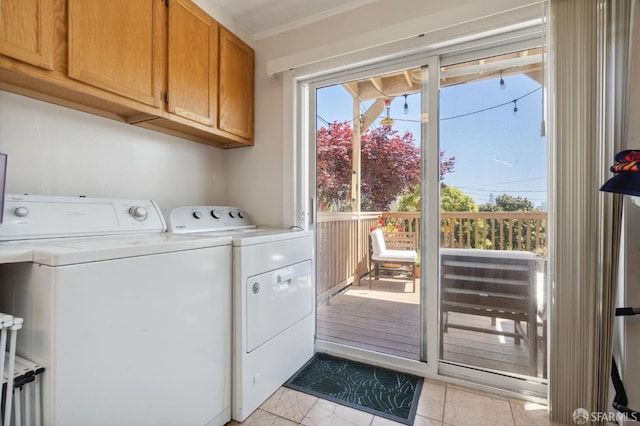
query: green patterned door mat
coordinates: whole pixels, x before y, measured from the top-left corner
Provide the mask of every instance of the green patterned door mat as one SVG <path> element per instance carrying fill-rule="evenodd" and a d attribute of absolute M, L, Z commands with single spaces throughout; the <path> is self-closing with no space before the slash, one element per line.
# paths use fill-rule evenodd
<path fill-rule="evenodd" d="M 412 426 L 415 417 L 419 397 L 423 382 L 423 378 L 361 363 L 318 353 L 286 382 L 284 386 L 296 390 L 398 422 Z"/>

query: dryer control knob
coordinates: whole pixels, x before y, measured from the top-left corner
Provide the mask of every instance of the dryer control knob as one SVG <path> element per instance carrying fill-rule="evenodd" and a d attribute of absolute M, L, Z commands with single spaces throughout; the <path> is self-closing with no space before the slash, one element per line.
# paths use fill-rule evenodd
<path fill-rule="evenodd" d="M 235 218 L 235 215 L 233 211 L 229 211 L 229 213 L 228 213 L 231 218 Z"/>
<path fill-rule="evenodd" d="M 221 214 L 220 213 L 218 210 L 212 210 L 211 212 L 211 216 L 215 219 L 220 219 Z"/>
<path fill-rule="evenodd" d="M 28 208 L 24 207 L 17 207 L 16 209 L 15 207 L 14 214 L 18 217 L 26 217 L 29 213 L 29 212 Z"/>
<path fill-rule="evenodd" d="M 200 211 L 194 211 L 192 214 L 195 219 L 201 219 L 203 216 L 202 212 Z"/>
<path fill-rule="evenodd" d="M 140 221 L 144 220 L 148 217 L 148 213 L 146 209 L 144 207 L 136 206 L 132 206 L 129 210 L 129 214 L 135 219 Z"/>

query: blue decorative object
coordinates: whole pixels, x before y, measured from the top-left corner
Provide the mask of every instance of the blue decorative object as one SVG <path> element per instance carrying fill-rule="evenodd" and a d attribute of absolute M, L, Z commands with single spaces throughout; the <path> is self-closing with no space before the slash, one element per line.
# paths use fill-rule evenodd
<path fill-rule="evenodd" d="M 640 158 L 640 150 L 627 150 L 619 152 L 615 157 L 616 164 L 609 169 L 616 174 L 606 182 L 600 189 L 602 191 L 629 195 L 634 196 L 640 196 L 640 165 L 637 160 Z"/>
<path fill-rule="evenodd" d="M 620 172 L 608 180 L 600 189 L 602 191 L 636 196 L 640 196 L 640 173 L 636 172 Z"/>

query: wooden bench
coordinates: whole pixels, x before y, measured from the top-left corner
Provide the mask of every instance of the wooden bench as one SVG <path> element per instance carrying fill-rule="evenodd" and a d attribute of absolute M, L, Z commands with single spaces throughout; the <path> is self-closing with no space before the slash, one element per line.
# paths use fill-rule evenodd
<path fill-rule="evenodd" d="M 538 324 L 537 281 L 537 273 L 542 268 L 543 260 L 532 252 L 483 250 L 475 249 L 441 249 L 441 297 L 442 333 L 447 332 L 448 327 L 502 335 L 514 338 L 515 344 L 519 344 L 522 338 L 529 342 L 530 375 L 537 376 L 537 328 Z M 450 323 L 448 317 L 448 312 L 453 312 L 490 317 L 494 326 L 496 317 L 514 321 L 514 332 Z M 441 335 L 441 356 L 443 347 Z M 526 331 L 521 325 L 526 324 Z"/>

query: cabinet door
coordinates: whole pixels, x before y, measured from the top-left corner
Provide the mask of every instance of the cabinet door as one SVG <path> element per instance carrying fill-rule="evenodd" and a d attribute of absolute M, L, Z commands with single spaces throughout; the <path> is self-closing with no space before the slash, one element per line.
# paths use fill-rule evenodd
<path fill-rule="evenodd" d="M 162 10 L 164 3 L 157 0 L 110 0 L 106 1 L 84 0 L 68 0 L 68 36 L 69 52 L 68 73 L 70 77 L 88 84 L 149 105 L 159 107 L 162 87 L 162 39 L 163 35 Z"/>
<path fill-rule="evenodd" d="M 50 70 L 53 69 L 54 36 L 53 13 L 53 0 L 1 0 L 0 5 L 0 53 L 15 59 Z"/>
<path fill-rule="evenodd" d="M 208 126 L 215 126 L 217 98 L 218 58 L 218 23 L 189 0 L 171 0 L 169 7 L 168 42 L 168 111 L 173 114 Z"/>
<path fill-rule="evenodd" d="M 253 139 L 254 89 L 254 51 L 237 37 L 223 27 L 220 31 L 220 66 L 219 89 L 219 128 L 225 131 L 250 140 Z"/>

